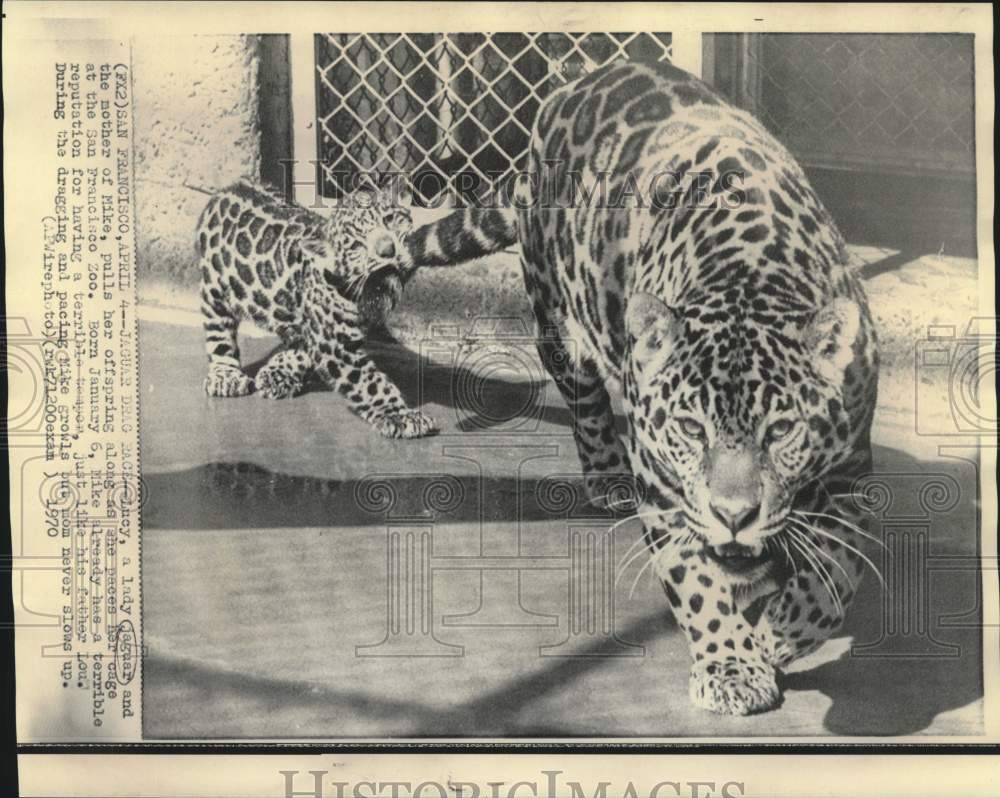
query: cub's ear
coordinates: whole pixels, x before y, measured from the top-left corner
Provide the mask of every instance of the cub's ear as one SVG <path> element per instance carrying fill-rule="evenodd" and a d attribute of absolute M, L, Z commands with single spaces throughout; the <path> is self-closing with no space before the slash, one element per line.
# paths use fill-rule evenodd
<path fill-rule="evenodd" d="M 861 313 L 859 306 L 854 300 L 844 297 L 840 297 L 833 300 L 818 312 L 805 327 L 804 334 L 805 350 L 812 354 L 814 369 L 823 377 L 833 383 L 839 385 L 843 383 L 844 372 L 854 359 L 853 347 L 860 331 Z"/>
<path fill-rule="evenodd" d="M 301 240 L 301 246 L 306 254 L 318 259 L 324 259 L 328 257 L 329 253 L 328 243 L 321 239 L 308 237 Z"/>
<path fill-rule="evenodd" d="M 660 355 L 665 354 L 673 347 L 678 337 L 682 332 L 680 319 L 675 311 L 654 295 L 640 291 L 630 298 L 626 311 L 625 322 L 631 345 L 632 356 L 641 369 L 645 367 Z"/>
<path fill-rule="evenodd" d="M 413 202 L 413 194 L 408 184 L 404 181 L 391 181 L 382 191 L 382 200 L 384 204 L 400 207 L 406 209 L 412 208 Z"/>

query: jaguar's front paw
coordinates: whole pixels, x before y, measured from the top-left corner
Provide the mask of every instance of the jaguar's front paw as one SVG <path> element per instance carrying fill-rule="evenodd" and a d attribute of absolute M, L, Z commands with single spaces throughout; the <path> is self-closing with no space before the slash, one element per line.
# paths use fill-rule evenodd
<path fill-rule="evenodd" d="M 238 367 L 230 365 L 212 365 L 204 382 L 204 389 L 207 395 L 213 397 L 234 397 L 248 395 L 254 391 L 254 381 L 250 378 Z"/>
<path fill-rule="evenodd" d="M 262 397 L 272 399 L 281 399 L 293 397 L 302 391 L 303 381 L 299 376 L 281 368 L 270 365 L 265 365 L 258 372 L 255 378 L 256 391 Z"/>
<path fill-rule="evenodd" d="M 733 657 L 722 660 L 703 660 L 695 663 L 690 670 L 689 693 L 692 702 L 697 706 L 719 714 L 734 715 L 747 715 L 772 709 L 779 704 L 781 695 L 777 686 L 775 669 L 766 663 Z"/>
<path fill-rule="evenodd" d="M 433 418 L 419 410 L 406 410 L 400 412 L 387 414 L 373 421 L 375 428 L 384 436 L 390 438 L 417 438 L 427 436 L 436 433 L 439 429 L 436 422 Z"/>

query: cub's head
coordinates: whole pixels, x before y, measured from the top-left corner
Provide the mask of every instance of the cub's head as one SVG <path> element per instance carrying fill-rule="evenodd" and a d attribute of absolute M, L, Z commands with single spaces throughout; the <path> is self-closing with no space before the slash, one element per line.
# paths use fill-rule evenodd
<path fill-rule="evenodd" d="M 407 260 L 403 239 L 413 228 L 410 206 L 410 196 L 391 185 L 379 190 L 358 190 L 342 201 L 330 219 L 326 233 L 326 241 L 319 246 L 327 257 L 333 259 L 334 271 L 347 296 L 356 303 L 363 318 L 371 327 L 384 325 L 386 317 L 399 301 L 403 286 L 413 272 L 412 265 Z"/>
<path fill-rule="evenodd" d="M 749 573 L 770 559 L 766 541 L 786 526 L 798 493 L 851 454 L 862 430 L 854 429 L 844 403 L 845 381 L 849 381 L 863 320 L 857 303 L 847 298 L 835 299 L 797 326 L 755 323 L 752 312 L 717 313 L 703 304 L 689 304 L 677 311 L 650 294 L 638 293 L 629 302 L 626 315 L 630 352 L 625 382 L 637 447 L 644 452 L 646 478 L 660 484 L 682 509 L 689 527 L 705 546 L 708 554 L 732 572 Z"/>

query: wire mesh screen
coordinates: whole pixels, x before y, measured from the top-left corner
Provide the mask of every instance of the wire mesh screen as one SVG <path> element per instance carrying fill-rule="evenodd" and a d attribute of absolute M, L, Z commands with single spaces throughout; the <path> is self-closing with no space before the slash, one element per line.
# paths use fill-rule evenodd
<path fill-rule="evenodd" d="M 655 61 L 671 59 L 670 33 L 602 33 L 329 34 L 316 36 L 317 102 L 321 190 L 324 196 L 339 197 L 366 180 L 378 180 L 387 173 L 404 173 L 417 201 L 432 205 L 446 198 L 491 192 L 522 167 L 534 119 L 540 103 L 551 91 L 607 62 L 621 57 Z"/>
<path fill-rule="evenodd" d="M 974 141 L 973 36 L 957 34 L 837 34 L 762 34 L 743 49 L 744 74 L 735 99 L 752 109 L 802 160 L 813 165 L 887 167 L 915 172 L 933 170 L 974 174 Z"/>

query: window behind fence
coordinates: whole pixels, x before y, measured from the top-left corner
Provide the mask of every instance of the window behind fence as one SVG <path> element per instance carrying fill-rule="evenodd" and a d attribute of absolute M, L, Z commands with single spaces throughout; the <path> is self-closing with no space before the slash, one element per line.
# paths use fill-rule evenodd
<path fill-rule="evenodd" d="M 880 170 L 913 174 L 936 172 L 968 177 L 974 174 L 973 97 L 973 37 L 957 34 L 837 34 L 728 34 L 715 36 L 716 62 L 710 81 L 737 103 L 749 109 L 807 166 Z"/>

